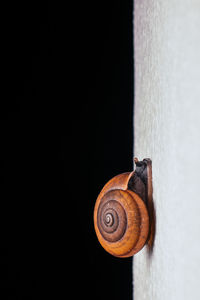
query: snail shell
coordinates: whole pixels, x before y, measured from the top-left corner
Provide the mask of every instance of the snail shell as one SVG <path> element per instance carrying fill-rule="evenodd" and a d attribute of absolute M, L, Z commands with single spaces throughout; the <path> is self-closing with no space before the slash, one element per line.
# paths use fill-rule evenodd
<path fill-rule="evenodd" d="M 124 173 L 117 176 L 110 180 L 103 188 L 97 199 L 94 210 L 94 225 L 98 240 L 105 250 L 111 254 L 118 257 L 128 257 L 133 255 L 139 251 L 145 244 L 147 240 L 149 231 L 149 218 L 146 206 L 143 200 L 134 192 L 128 189 L 128 181 L 134 172 L 129 173 Z"/>

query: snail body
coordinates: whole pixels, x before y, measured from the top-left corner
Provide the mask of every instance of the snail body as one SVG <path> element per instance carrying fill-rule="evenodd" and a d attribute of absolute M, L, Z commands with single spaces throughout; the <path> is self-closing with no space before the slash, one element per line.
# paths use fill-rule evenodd
<path fill-rule="evenodd" d="M 109 181 L 104 187 L 97 198 L 94 210 L 94 225 L 97 237 L 100 243 L 105 250 L 111 254 L 118 257 L 129 257 L 141 250 L 147 241 L 149 234 L 149 215 L 147 207 L 144 200 L 144 195 L 146 187 L 144 183 L 138 178 L 137 174 L 133 170 L 133 172 L 124 173 L 116 176 Z M 139 194 L 136 193 L 138 187 Z M 138 185 L 138 179 L 140 181 Z"/>

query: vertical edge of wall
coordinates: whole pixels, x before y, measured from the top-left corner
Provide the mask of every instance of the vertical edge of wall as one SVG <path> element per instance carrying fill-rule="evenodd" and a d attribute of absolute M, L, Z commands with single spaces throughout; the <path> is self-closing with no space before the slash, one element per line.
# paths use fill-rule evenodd
<path fill-rule="evenodd" d="M 146 247 L 134 257 L 134 300 L 147 300 L 200 299 L 200 189 L 200 54 L 200 2 L 193 0 L 170 0 L 166 1 L 160 0 L 134 0 L 134 42 L 135 76 L 134 154 L 139 158 L 150 157 L 153 162 L 153 195 L 156 212 L 156 236 L 152 255 Z"/>

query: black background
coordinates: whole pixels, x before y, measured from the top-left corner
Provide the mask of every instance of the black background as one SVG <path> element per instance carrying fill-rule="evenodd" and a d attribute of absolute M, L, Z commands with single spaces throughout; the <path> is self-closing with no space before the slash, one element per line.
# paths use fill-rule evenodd
<path fill-rule="evenodd" d="M 9 3 L 2 9 L 3 21 L 1 42 L 3 53 L 1 57 L 2 65 L 2 78 L 0 119 L 1 137 L 1 180 L 0 283 L 2 299 L 79 299 L 132 299 L 132 258 L 120 259 L 107 254 L 97 241 L 93 226 L 93 210 L 96 198 L 104 184 L 112 177 L 122 172 L 132 170 L 133 141 L 133 5 L 131 0 L 90 1 L 58 2 L 30 1 Z"/>

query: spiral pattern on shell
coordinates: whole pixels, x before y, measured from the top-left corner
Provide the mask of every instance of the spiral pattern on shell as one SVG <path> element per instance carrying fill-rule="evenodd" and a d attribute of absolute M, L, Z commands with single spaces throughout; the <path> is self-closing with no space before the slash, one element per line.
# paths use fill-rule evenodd
<path fill-rule="evenodd" d="M 144 245 L 148 237 L 149 219 L 147 209 L 145 204 L 137 194 L 129 190 L 115 189 L 117 190 L 110 190 L 102 195 L 99 196 L 96 203 L 94 212 L 95 230 L 100 243 L 105 249 L 107 251 L 113 255 L 120 257 L 126 257 L 131 256 L 140 250 Z"/>
<path fill-rule="evenodd" d="M 126 213 L 122 205 L 117 201 L 113 199 L 111 199 L 111 200 L 106 197 L 103 198 L 98 210 L 97 220 L 99 229 L 104 239 L 110 242 L 115 242 L 121 239 L 123 236 L 125 232 L 127 224 L 127 218 Z"/>

